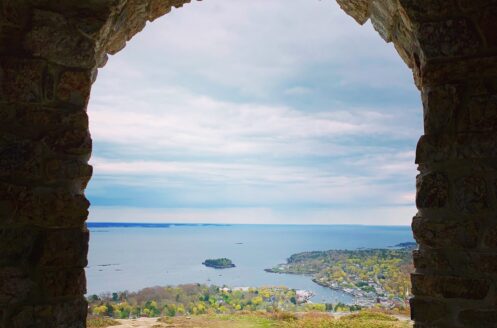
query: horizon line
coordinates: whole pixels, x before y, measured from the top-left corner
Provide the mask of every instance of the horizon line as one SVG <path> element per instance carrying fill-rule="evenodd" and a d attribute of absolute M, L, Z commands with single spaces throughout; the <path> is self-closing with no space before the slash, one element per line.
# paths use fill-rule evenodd
<path fill-rule="evenodd" d="M 266 225 L 268 226 L 273 225 L 311 226 L 354 226 L 393 227 L 412 227 L 409 225 L 386 225 L 364 224 L 328 223 L 330 224 L 322 223 L 259 223 L 232 223 L 220 222 L 216 223 L 212 222 L 155 222 L 132 222 L 118 221 L 114 222 L 104 221 L 99 222 L 95 221 L 87 221 L 84 223 L 91 224 L 130 224 L 153 225 L 254 225 Z"/>

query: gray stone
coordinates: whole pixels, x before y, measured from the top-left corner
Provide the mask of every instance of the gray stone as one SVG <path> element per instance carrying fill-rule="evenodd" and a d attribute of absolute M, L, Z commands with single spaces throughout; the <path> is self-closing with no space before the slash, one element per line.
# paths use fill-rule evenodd
<path fill-rule="evenodd" d="M 445 207 L 448 202 L 448 195 L 449 191 L 448 184 L 448 179 L 443 173 L 439 172 L 433 172 L 435 173 L 422 174 L 418 175 L 416 182 L 417 191 L 416 202 L 418 208 L 438 208 Z"/>

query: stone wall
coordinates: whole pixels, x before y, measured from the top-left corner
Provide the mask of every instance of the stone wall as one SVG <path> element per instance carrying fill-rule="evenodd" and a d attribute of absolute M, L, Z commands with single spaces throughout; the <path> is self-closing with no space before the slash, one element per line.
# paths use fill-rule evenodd
<path fill-rule="evenodd" d="M 386 0 L 382 1 L 356 0 L 338 0 L 343 9 L 362 24 L 369 16 L 375 28 L 386 41 L 393 42 L 400 55 L 413 71 L 415 83 L 421 91 L 424 110 L 424 133 L 418 144 L 416 158 L 420 173 L 416 178 L 418 212 L 413 220 L 412 229 L 420 248 L 413 253 L 416 271 L 412 276 L 414 297 L 411 301 L 412 316 L 418 327 L 497 327 L 497 0 Z"/>
<path fill-rule="evenodd" d="M 108 54 L 115 54 L 149 22 L 190 1 L 175 0 L 0 0 L 0 328 L 49 327 L 71 328 L 84 327 L 87 308 L 84 298 L 86 261 L 89 234 L 85 226 L 89 204 L 84 195 L 84 189 L 92 174 L 88 161 L 91 153 L 91 141 L 86 110 L 92 84 L 96 78 L 98 68 L 105 65 Z M 413 71 L 415 83 L 421 91 L 424 105 L 425 133 L 418 144 L 417 157 L 420 173 L 416 181 L 418 213 L 413 220 L 413 230 L 420 247 L 414 254 L 416 270 L 412 277 L 414 297 L 411 303 L 416 327 L 494 327 L 497 320 L 497 106 L 497 0 L 337 0 L 344 10 L 362 24 L 370 19 L 382 38 L 394 44 L 399 54 Z"/>

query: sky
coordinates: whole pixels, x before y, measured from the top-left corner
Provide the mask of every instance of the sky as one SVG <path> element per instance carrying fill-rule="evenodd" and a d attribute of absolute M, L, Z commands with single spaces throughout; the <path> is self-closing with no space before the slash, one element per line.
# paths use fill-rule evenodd
<path fill-rule="evenodd" d="M 331 0 L 206 0 L 188 4 L 149 24 L 101 69 L 93 88 L 88 111 L 94 148 L 90 162 L 94 167 L 94 175 L 86 192 L 91 204 L 89 221 L 100 222 L 252 223 L 257 224 L 338 224 L 409 225 L 414 214 L 415 180 L 414 150 L 422 129 L 422 108 L 419 94 L 413 83 L 412 73 L 402 61 L 391 44 L 386 44 L 368 23 L 361 27 Z"/>

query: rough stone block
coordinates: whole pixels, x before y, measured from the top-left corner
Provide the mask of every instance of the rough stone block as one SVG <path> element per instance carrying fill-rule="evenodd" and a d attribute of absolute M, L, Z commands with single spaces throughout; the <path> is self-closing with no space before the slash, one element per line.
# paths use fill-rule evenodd
<path fill-rule="evenodd" d="M 49 11 L 39 10 L 34 10 L 32 20 L 32 29 L 27 35 L 24 41 L 24 47 L 34 55 L 41 57 L 58 64 L 70 67 L 92 68 L 96 66 L 95 54 L 96 48 L 95 41 L 86 36 L 82 33 L 61 14 Z"/>
<path fill-rule="evenodd" d="M 30 103 L 43 101 L 44 97 L 44 91 L 48 86 L 45 84 L 49 83 L 49 75 L 47 71 L 45 62 L 40 60 L 25 60 L 13 58 L 1 58 L 0 63 L 0 101 L 11 102 L 23 102 Z"/>
<path fill-rule="evenodd" d="M 466 262 L 466 271 L 473 271 L 474 274 L 479 273 L 487 273 L 491 275 L 497 275 L 497 254 L 474 253 L 469 256 L 470 260 Z"/>
<path fill-rule="evenodd" d="M 4 212 L 6 215 L 0 217 L 0 223 L 5 223 L 9 224 L 16 223 L 32 224 L 37 226 L 48 227 L 80 227 L 86 219 L 88 214 L 89 202 L 84 195 L 77 194 L 73 194 L 64 189 L 38 188 L 31 189 L 27 187 L 18 186 L 0 183 L 0 213 Z M 69 169 L 65 167 L 60 170 Z"/>
<path fill-rule="evenodd" d="M 0 304 L 14 304 L 22 302 L 27 300 L 28 296 L 32 291 L 35 286 L 34 282 L 29 279 L 28 275 L 19 268 L 11 267 L 4 268 L 0 268 Z"/>
<path fill-rule="evenodd" d="M 420 216 L 416 216 L 413 220 L 412 225 L 414 236 L 418 243 L 431 247 L 438 248 L 450 248 L 465 249 L 474 248 L 477 246 L 478 238 L 478 229 L 477 225 L 474 221 L 466 220 L 453 220 L 449 219 L 443 220 L 435 220 L 424 218 Z"/>
<path fill-rule="evenodd" d="M 373 1 L 370 7 L 371 9 L 371 21 L 374 28 L 386 42 L 391 42 L 394 31 L 394 27 L 396 18 L 397 18 L 398 6 L 396 1 Z"/>
<path fill-rule="evenodd" d="M 487 229 L 484 236 L 484 246 L 488 248 L 497 249 L 497 227 L 491 227 Z"/>
<path fill-rule="evenodd" d="M 19 40 L 21 40 L 23 36 L 23 32 L 21 27 L 17 26 L 7 25 L 0 25 L 0 56 L 10 56 L 14 55 L 22 50 L 22 45 L 19 44 Z"/>
<path fill-rule="evenodd" d="M 12 328 L 46 328 L 55 327 L 53 319 L 53 311 L 52 306 L 48 305 L 32 306 L 22 307 L 21 309 L 10 315 L 7 321 Z"/>
<path fill-rule="evenodd" d="M 497 310 L 478 310 L 474 309 L 472 310 L 465 310 L 460 312 L 458 318 L 461 323 L 468 327 L 497 327 Z"/>
<path fill-rule="evenodd" d="M 59 327 L 80 328 L 86 327 L 86 320 L 88 308 L 87 301 L 83 299 L 79 299 L 74 301 L 61 303 L 54 307 L 54 317 L 55 321 Z"/>
<path fill-rule="evenodd" d="M 422 82 L 423 86 L 441 84 L 445 84 L 449 81 L 452 83 L 467 83 L 468 81 L 486 79 L 494 79 L 497 72 L 497 57 L 493 56 L 476 56 L 471 57 L 463 57 L 451 60 L 443 61 L 434 61 L 423 63 L 422 70 Z"/>
<path fill-rule="evenodd" d="M 451 15 L 457 15 L 459 14 L 457 6 L 453 0 L 400 0 L 399 2 L 403 10 L 411 20 L 416 21 L 421 20 L 434 19 Z"/>
<path fill-rule="evenodd" d="M 88 155 L 91 153 L 92 145 L 92 141 L 89 132 L 87 128 L 80 128 L 78 129 L 67 129 L 63 131 L 59 131 L 59 134 L 52 134 L 46 139 L 50 147 L 55 151 L 59 153 L 70 155 Z"/>
<path fill-rule="evenodd" d="M 433 249 L 429 248 L 421 250 L 414 251 L 413 256 L 414 264 L 417 270 L 427 274 L 434 273 L 449 275 L 455 275 L 459 274 L 472 277 L 487 277 L 490 279 L 497 275 L 497 254 L 480 251 L 476 249 L 470 251 L 453 249 L 447 247 L 447 249 Z"/>
<path fill-rule="evenodd" d="M 86 165 L 86 156 L 80 155 L 89 155 L 91 151 L 91 139 L 88 129 L 89 119 L 85 110 L 56 110 L 33 106 L 20 106 L 16 108 L 7 107 L 0 110 L 0 118 L 5 118 L 0 123 L 0 127 L 4 133 L 0 137 L 0 154 L 5 152 L 5 156 L 1 158 L 0 164 L 6 166 L 4 171 L 0 171 L 0 175 L 7 174 L 6 170 L 20 169 L 31 163 L 39 162 L 41 156 L 48 158 L 63 160 L 67 162 L 79 159 Z M 47 153 L 45 148 L 52 150 L 57 154 Z M 74 159 L 64 157 L 64 155 L 75 155 Z"/>
<path fill-rule="evenodd" d="M 5 24 L 21 27 L 24 25 L 29 18 L 29 14 L 28 9 L 25 3 L 19 1 L 11 0 L 3 0 L 0 4 L 0 15 L 5 22 Z"/>
<path fill-rule="evenodd" d="M 495 4 L 497 2 L 494 0 L 458 0 L 460 7 L 464 10 L 468 10 L 483 9 L 489 5 L 491 4 Z"/>
<path fill-rule="evenodd" d="M 40 233 L 36 230 L 27 228 L 23 229 L 17 228 L 0 228 L 0 266 L 19 265 L 25 265 L 33 261 L 36 251 L 37 246 L 39 245 L 40 237 Z"/>
<path fill-rule="evenodd" d="M 454 147 L 455 153 L 455 158 L 460 159 L 472 159 L 497 158 L 497 139 L 495 133 L 489 133 L 479 132 L 481 133 L 476 133 L 458 134 Z"/>
<path fill-rule="evenodd" d="M 491 48 L 497 48 L 497 4 L 494 0 L 493 6 L 487 7 L 482 8 L 481 15 L 478 20 L 479 27 L 482 32 L 487 46 Z"/>
<path fill-rule="evenodd" d="M 82 328 L 86 326 L 86 319 L 87 315 L 88 307 L 86 300 L 81 299 L 71 302 L 66 302 L 62 303 L 55 307 L 55 321 L 60 327 L 64 327 L 65 324 L 72 328 Z"/>
<path fill-rule="evenodd" d="M 51 298 L 73 296 L 77 297 L 86 293 L 86 278 L 84 269 L 65 270 L 49 271 L 43 273 L 43 282 L 42 282 L 44 293 L 47 297 Z"/>
<path fill-rule="evenodd" d="M 340 6 L 345 12 L 356 20 L 361 25 L 365 23 L 369 18 L 369 11 L 372 0 L 336 0 Z"/>
<path fill-rule="evenodd" d="M 441 272 L 453 270 L 448 258 L 440 251 L 435 250 L 431 249 L 420 249 L 413 251 L 413 257 L 414 265 L 416 269 L 430 272 L 430 271 Z"/>
<path fill-rule="evenodd" d="M 423 135 L 420 139 L 417 145 L 415 163 L 420 164 L 443 161 L 455 157 L 453 147 L 450 139 L 445 135 Z"/>
<path fill-rule="evenodd" d="M 452 57 L 472 55 L 477 54 L 482 45 L 479 35 L 470 19 L 464 18 L 456 18 L 438 22 L 432 22 L 420 23 L 417 33 L 419 39 L 419 43 L 425 60 L 443 57 Z"/>
<path fill-rule="evenodd" d="M 457 180 L 455 184 L 455 194 L 457 207 L 462 211 L 466 213 L 476 213 L 489 207 L 488 193 L 488 189 L 486 185 L 485 179 L 477 176 L 469 176 Z"/>
<path fill-rule="evenodd" d="M 169 2 L 165 2 L 161 0 L 151 0 L 149 6 L 149 10 L 148 19 L 149 21 L 153 21 L 158 18 L 170 12 L 172 8 L 171 4 Z"/>
<path fill-rule="evenodd" d="M 36 142 L 28 140 L 21 140 L 11 136 L 0 136 L 0 178 L 4 181 L 11 181 L 15 183 L 22 181 L 26 184 L 26 181 L 38 181 L 44 179 L 43 170 L 43 163 L 44 159 L 43 146 L 42 142 Z"/>
<path fill-rule="evenodd" d="M 417 323 L 427 322 L 434 323 L 443 319 L 449 316 L 450 312 L 448 305 L 442 302 L 431 300 L 426 300 L 419 297 L 415 297 L 410 299 L 411 311 L 411 316 L 414 321 L 415 319 Z"/>
<path fill-rule="evenodd" d="M 56 89 L 56 94 L 58 99 L 62 101 L 81 106 L 86 106 L 89 99 L 91 86 L 92 85 L 91 76 L 91 71 L 89 70 L 87 71 L 66 71 L 62 73 L 57 84 Z"/>
<path fill-rule="evenodd" d="M 449 189 L 448 184 L 448 180 L 445 174 L 438 172 L 432 172 L 434 173 L 421 174 L 417 176 L 416 182 L 417 192 L 416 199 L 416 203 L 418 208 L 441 208 L 446 206 L 448 202 Z"/>
<path fill-rule="evenodd" d="M 8 319 L 11 328 L 82 328 L 86 327 L 87 304 L 85 300 L 81 299 L 71 301 L 67 300 L 58 304 L 49 305 L 31 306 L 22 307 Z"/>
<path fill-rule="evenodd" d="M 408 67 L 412 67 L 414 69 L 415 65 L 416 65 L 414 57 L 415 50 L 411 41 L 414 37 L 410 26 L 407 22 L 403 24 L 396 23 L 395 28 L 395 38 L 394 47 L 402 59 Z M 416 73 L 414 73 L 415 83 L 417 79 Z"/>
<path fill-rule="evenodd" d="M 133 0 L 127 2 L 123 9 L 119 12 L 119 18 L 114 23 L 113 30 L 117 32 L 112 34 L 107 46 L 106 51 L 111 54 L 115 54 L 116 53 L 125 47 L 127 41 L 144 28 L 147 20 L 148 19 L 156 15 L 148 10 L 149 1 L 145 2 L 141 1 Z M 158 6 L 155 2 L 154 6 L 156 10 L 163 10 L 164 6 L 176 6 L 176 4 L 180 6 L 186 2 L 190 2 L 190 0 L 186 1 L 183 0 L 176 3 L 171 3 L 171 1 L 165 2 Z"/>
<path fill-rule="evenodd" d="M 48 181 L 65 180 L 78 180 L 82 182 L 79 183 L 86 187 L 86 184 L 92 176 L 93 168 L 84 161 L 80 160 L 70 160 L 52 159 L 46 161 L 45 168 L 45 176 Z M 79 189 L 84 190 L 84 187 Z"/>
<path fill-rule="evenodd" d="M 497 158 L 497 133 L 494 132 L 490 133 L 481 132 L 479 133 L 460 133 L 453 137 L 433 135 L 426 135 L 420 138 L 416 152 L 416 163 L 419 164 L 444 161 L 456 159 L 459 160 L 470 159 L 474 160 L 479 159 L 484 159 Z"/>
<path fill-rule="evenodd" d="M 39 262 L 42 266 L 51 267 L 63 267 L 82 268 L 87 265 L 87 257 L 89 237 L 89 233 L 87 230 L 79 229 L 64 229 L 60 230 L 54 230 L 47 233 L 41 252 L 41 257 Z"/>
<path fill-rule="evenodd" d="M 412 289 L 414 295 L 418 296 L 441 297 L 450 299 L 455 298 L 474 300 L 480 300 L 485 298 L 489 292 L 490 282 L 484 279 L 474 279 L 455 276 L 440 276 L 434 275 L 412 274 L 411 278 L 413 286 Z"/>
<path fill-rule="evenodd" d="M 489 132 L 497 132 L 497 95 L 487 95 L 483 96 L 470 97 L 464 106 L 463 105 L 458 120 L 458 126 L 457 130 L 460 132 L 474 132 L 479 133 L 484 131 Z"/>
<path fill-rule="evenodd" d="M 446 133 L 450 131 L 453 124 L 455 110 L 459 104 L 459 100 L 456 87 L 449 85 L 444 85 L 436 87 L 428 87 L 423 90 L 422 96 L 424 111 L 424 118 L 425 134 L 435 134 Z"/>
<path fill-rule="evenodd" d="M 42 139 L 46 146 L 50 146 L 56 138 L 57 133 L 64 129 L 71 130 L 77 129 L 88 130 L 88 117 L 85 110 L 62 110 L 45 107 L 37 104 L 22 104 L 17 106 L 11 105 L 2 106 L 0 113 L 0 126 L 5 143 L 20 143 L 20 142 L 36 144 Z"/>

